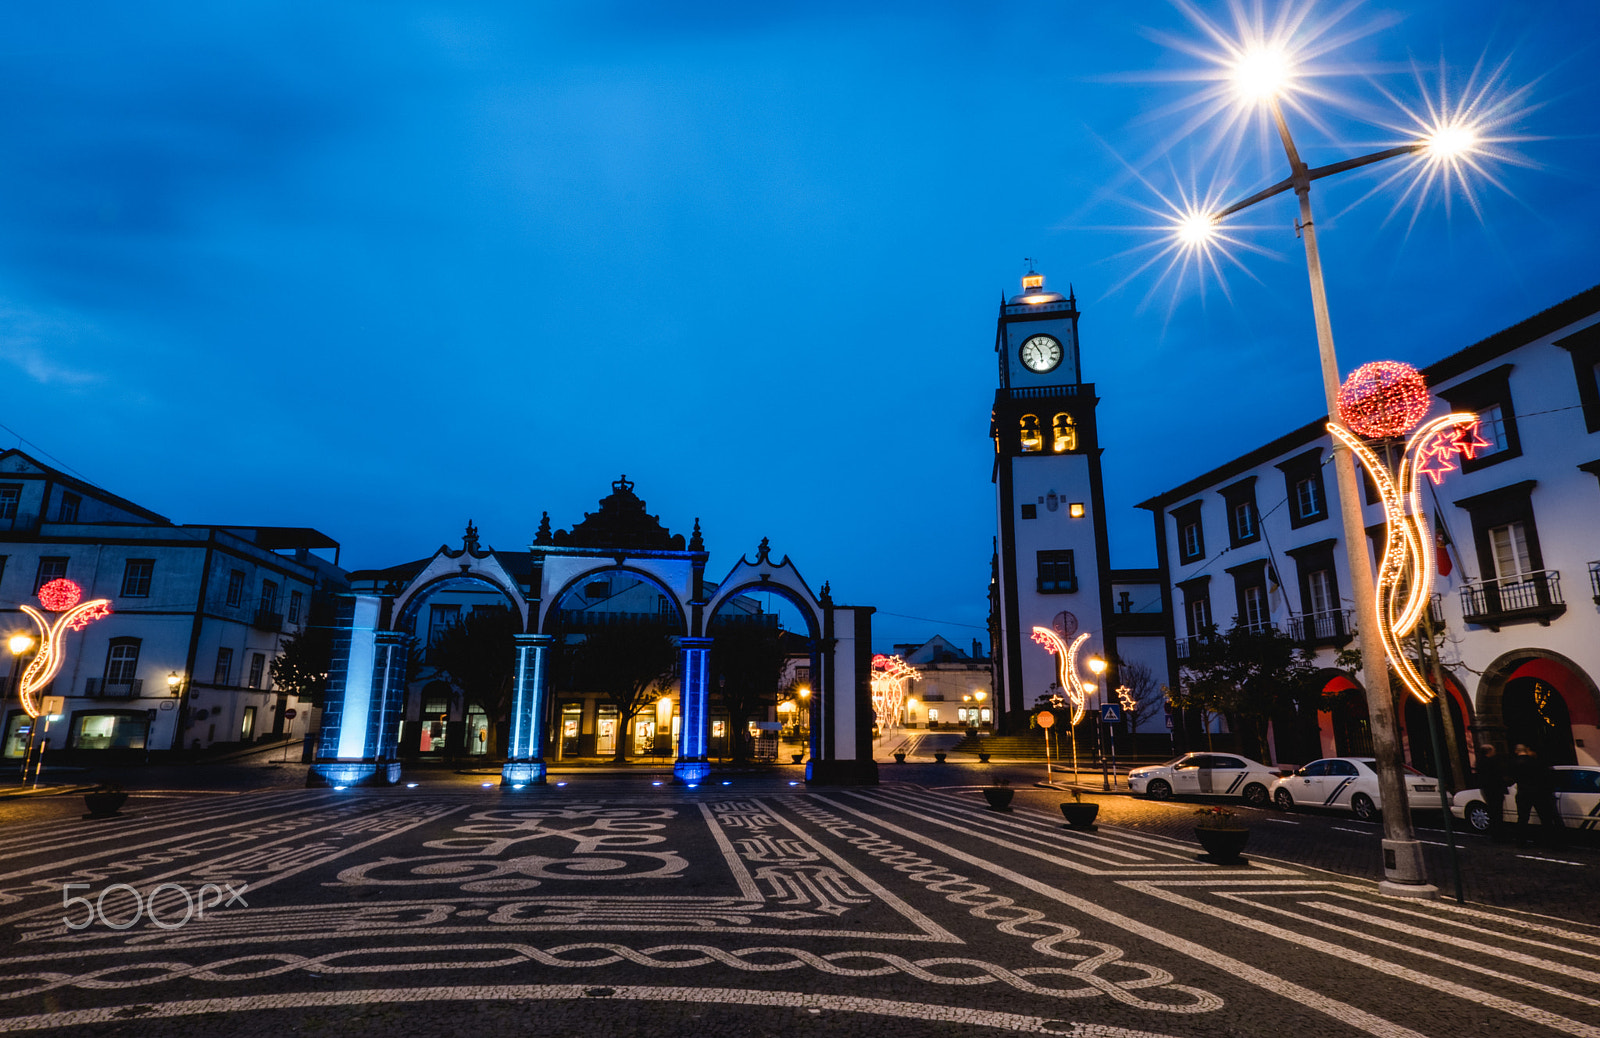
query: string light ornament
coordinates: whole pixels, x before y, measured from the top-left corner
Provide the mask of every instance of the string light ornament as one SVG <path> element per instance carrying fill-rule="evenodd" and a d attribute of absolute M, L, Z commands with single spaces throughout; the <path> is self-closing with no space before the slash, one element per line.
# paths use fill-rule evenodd
<path fill-rule="evenodd" d="M 1085 705 L 1089 692 L 1077 671 L 1076 662 L 1077 653 L 1088 637 L 1087 633 L 1079 633 L 1068 646 L 1051 628 L 1033 626 L 1031 639 L 1057 658 L 1058 683 L 1072 705 L 1072 712 L 1069 724 L 1074 727 L 1080 722 L 1085 712 Z"/>
<path fill-rule="evenodd" d="M 1431 597 L 1436 573 L 1434 537 L 1424 509 L 1419 482 L 1424 473 L 1437 485 L 1447 472 L 1456 470 L 1455 457 L 1473 458 L 1479 449 L 1491 446 L 1478 435 L 1479 417 L 1474 413 L 1457 412 L 1425 422 L 1407 440 L 1397 476 L 1351 428 L 1329 421 L 1327 431 L 1348 447 L 1368 473 L 1381 498 L 1386 520 L 1385 546 L 1377 581 L 1379 636 L 1392 667 L 1411 695 L 1426 704 L 1437 694 L 1423 678 L 1400 642 L 1416 628 Z M 1402 433 L 1417 423 L 1413 420 L 1398 431 Z"/>
<path fill-rule="evenodd" d="M 1124 711 L 1130 713 L 1136 710 L 1138 703 L 1131 690 L 1127 685 L 1121 685 L 1116 690 L 1119 701 Z"/>
<path fill-rule="evenodd" d="M 1415 427 L 1426 415 L 1432 403 L 1425 379 L 1417 369 L 1401 362 L 1380 361 L 1362 365 L 1348 376 L 1337 394 L 1338 415 L 1345 426 L 1366 438 L 1383 438 L 1403 435 Z"/>
<path fill-rule="evenodd" d="M 50 581 L 39 588 L 38 599 L 45 609 L 58 615 L 51 620 L 29 604 L 21 604 L 20 609 L 34 620 L 40 634 L 37 651 L 20 677 L 19 692 L 24 711 L 32 718 L 38 718 L 42 711 L 37 693 L 49 685 L 59 672 L 64 661 L 64 642 L 67 630 L 81 631 L 90 623 L 111 614 L 111 602 L 107 599 L 82 600 L 82 589 L 75 583 L 63 578 Z"/>
<path fill-rule="evenodd" d="M 872 658 L 871 670 L 872 703 L 880 731 L 899 726 L 905 700 L 905 687 L 907 682 L 920 677 L 920 672 L 908 664 L 899 655 L 889 656 L 878 654 Z"/>

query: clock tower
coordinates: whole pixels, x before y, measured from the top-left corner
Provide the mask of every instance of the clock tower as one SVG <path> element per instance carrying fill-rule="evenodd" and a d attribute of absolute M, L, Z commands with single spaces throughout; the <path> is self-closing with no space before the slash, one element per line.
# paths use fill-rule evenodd
<path fill-rule="evenodd" d="M 1002 713 L 1033 708 L 1039 696 L 1050 694 L 1057 677 L 1055 658 L 1031 640 L 1033 626 L 1052 627 L 1069 645 L 1079 632 L 1090 635 L 1078 656 L 1110 656 L 1105 629 L 1110 610 L 1111 583 L 1094 385 L 1081 380 L 1078 332 L 1079 313 L 1074 296 L 1047 290 L 1044 277 L 1030 269 L 1019 293 L 1001 302 L 995 341 L 1000 376 L 991 414 L 997 511 L 994 610 L 995 693 Z"/>

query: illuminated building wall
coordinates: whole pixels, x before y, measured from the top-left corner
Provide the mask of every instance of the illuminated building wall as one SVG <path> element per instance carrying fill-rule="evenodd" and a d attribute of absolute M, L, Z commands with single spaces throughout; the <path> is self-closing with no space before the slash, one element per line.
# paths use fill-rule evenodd
<path fill-rule="evenodd" d="M 1481 437 L 1490 443 L 1436 484 L 1424 479 L 1422 499 L 1436 543 L 1443 530 L 1449 573 L 1437 576 L 1435 620 L 1441 626 L 1451 705 L 1462 745 L 1540 739 L 1553 763 L 1600 761 L 1600 640 L 1595 637 L 1600 595 L 1600 324 L 1600 286 L 1421 367 L 1432 396 L 1429 417 L 1465 410 L 1481 416 Z M 1268 624 L 1300 640 L 1335 681 L 1338 650 L 1359 647 L 1334 474 L 1329 467 L 1331 440 L 1319 415 L 1307 424 L 1140 504 L 1153 513 L 1166 590 L 1173 604 L 1172 663 L 1176 668 L 1189 647 L 1196 610 L 1224 629 L 1236 622 Z M 1315 744 L 1296 747 L 1279 740 L 1284 760 L 1360 751 L 1360 719 L 1323 714 Z M 1433 766 L 1421 714 L 1403 709 L 1403 744 L 1409 760 Z M 1375 493 L 1364 491 L 1362 505 L 1374 562 L 1383 550 L 1384 513 Z M 1370 352 L 1404 354 L 1426 363 L 1428 350 L 1398 341 L 1370 344 Z M 1240 528 L 1241 507 L 1256 520 L 1248 531 Z M 1358 671 L 1337 678 L 1360 685 Z"/>

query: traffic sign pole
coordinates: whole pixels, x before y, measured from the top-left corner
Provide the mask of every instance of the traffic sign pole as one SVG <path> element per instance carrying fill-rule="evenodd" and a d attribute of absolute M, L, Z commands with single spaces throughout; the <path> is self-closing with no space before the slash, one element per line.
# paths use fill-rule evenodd
<path fill-rule="evenodd" d="M 1041 710 L 1036 716 L 1036 722 L 1045 732 L 1046 766 L 1045 784 L 1049 785 L 1052 780 L 1049 743 L 1050 729 L 1054 723 L 1054 714 L 1048 710 Z"/>

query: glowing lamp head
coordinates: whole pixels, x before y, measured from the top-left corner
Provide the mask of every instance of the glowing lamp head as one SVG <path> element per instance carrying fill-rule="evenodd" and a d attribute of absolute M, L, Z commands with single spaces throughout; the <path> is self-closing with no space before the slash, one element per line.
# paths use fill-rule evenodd
<path fill-rule="evenodd" d="M 1293 68 L 1289 57 L 1281 47 L 1263 44 L 1254 46 L 1240 54 L 1231 67 L 1230 74 L 1236 96 L 1243 102 L 1255 104 L 1269 101 L 1281 96 L 1293 80 Z"/>
<path fill-rule="evenodd" d="M 1091 672 L 1097 675 L 1103 674 L 1107 668 L 1106 660 L 1098 657 L 1092 656 L 1087 659 L 1087 664 Z"/>
<path fill-rule="evenodd" d="M 1474 126 L 1461 121 L 1437 126 L 1422 138 L 1423 152 L 1431 158 L 1442 161 L 1448 161 L 1460 158 L 1476 150 L 1482 139 Z"/>
<path fill-rule="evenodd" d="M 81 588 L 75 583 L 64 578 L 59 578 L 50 581 L 41 586 L 37 594 L 40 602 L 46 609 L 55 612 L 63 612 L 75 606 L 82 598 Z"/>
<path fill-rule="evenodd" d="M 1202 248 L 1210 244 L 1217 234 L 1216 220 L 1211 214 L 1195 211 L 1191 211 L 1180 217 L 1174 225 L 1173 231 L 1180 243 L 1189 248 Z"/>
<path fill-rule="evenodd" d="M 8 646 L 13 655 L 21 655 L 33 649 L 35 643 L 32 637 L 25 635 L 15 635 L 10 638 L 8 642 Z"/>
<path fill-rule="evenodd" d="M 1368 438 L 1400 436 L 1414 428 L 1426 415 L 1430 406 L 1430 397 L 1425 379 L 1417 369 L 1401 362 L 1379 361 L 1363 365 L 1351 373 L 1339 390 L 1337 404 L 1341 422 L 1359 435 Z"/>

